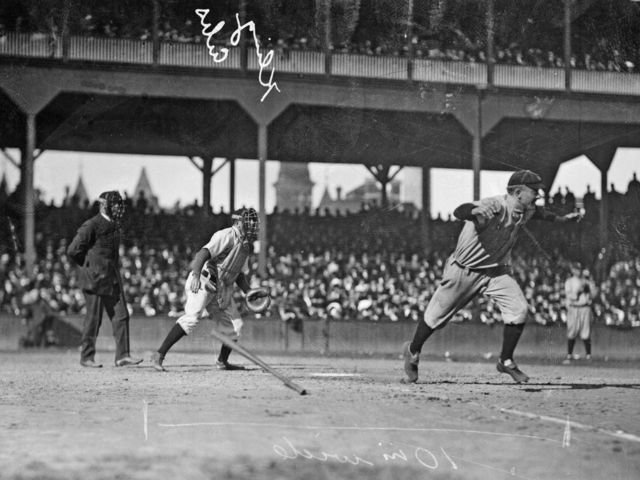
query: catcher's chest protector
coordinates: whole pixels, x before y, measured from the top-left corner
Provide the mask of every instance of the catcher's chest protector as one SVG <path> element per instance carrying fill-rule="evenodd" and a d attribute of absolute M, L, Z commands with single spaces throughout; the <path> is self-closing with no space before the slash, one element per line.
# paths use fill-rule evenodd
<path fill-rule="evenodd" d="M 248 242 L 242 240 L 235 244 L 225 259 L 218 265 L 218 278 L 219 282 L 227 286 L 233 284 L 241 271 L 248 257 L 252 251 L 252 245 Z"/>
<path fill-rule="evenodd" d="M 218 267 L 218 304 L 221 309 L 227 308 L 231 302 L 233 289 L 232 285 L 241 271 L 248 257 L 252 251 L 252 243 L 242 240 L 235 244 L 227 256 Z"/>

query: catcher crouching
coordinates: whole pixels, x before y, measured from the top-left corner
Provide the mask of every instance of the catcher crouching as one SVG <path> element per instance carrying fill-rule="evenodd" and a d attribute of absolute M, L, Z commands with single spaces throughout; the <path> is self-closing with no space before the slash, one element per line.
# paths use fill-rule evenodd
<path fill-rule="evenodd" d="M 172 346 L 184 336 L 190 334 L 196 326 L 202 313 L 215 298 L 219 308 L 220 332 L 230 337 L 235 341 L 239 340 L 243 322 L 233 296 L 234 284 L 238 286 L 245 295 L 248 308 L 255 312 L 264 311 L 269 306 L 270 298 L 266 289 L 251 289 L 246 273 L 248 258 L 253 251 L 253 245 L 258 236 L 259 222 L 256 210 L 252 208 L 243 208 L 232 213 L 233 226 L 215 232 L 210 239 L 197 253 L 191 264 L 191 268 L 185 286 L 186 298 L 185 311 L 169 332 L 159 349 L 153 354 L 151 361 L 154 368 L 159 371 L 164 371 L 163 362 L 166 355 Z M 216 364 L 217 368 L 223 370 L 244 370 L 242 366 L 231 364 L 228 360 L 232 349 L 223 343 Z"/>

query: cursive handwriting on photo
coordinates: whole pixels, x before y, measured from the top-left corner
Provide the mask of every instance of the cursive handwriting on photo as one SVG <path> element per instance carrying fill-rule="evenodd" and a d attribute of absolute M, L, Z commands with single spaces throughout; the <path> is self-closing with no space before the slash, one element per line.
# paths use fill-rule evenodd
<path fill-rule="evenodd" d="M 232 46 L 237 46 L 240 42 L 242 31 L 247 27 L 252 34 L 259 66 L 259 71 L 258 78 L 260 85 L 268 89 L 260 99 L 262 103 L 273 89 L 280 93 L 279 85 L 273 80 L 275 68 L 271 68 L 271 72 L 266 82 L 263 77 L 265 68 L 269 67 L 273 61 L 274 51 L 270 50 L 263 56 L 260 46 L 260 42 L 256 30 L 255 23 L 251 21 L 242 24 L 238 14 L 235 14 L 237 26 L 230 38 L 230 42 Z M 204 22 L 210 11 L 209 9 L 196 9 L 195 12 L 201 20 L 202 34 L 207 38 L 206 43 L 210 55 L 217 64 L 223 62 L 227 59 L 229 51 L 226 47 L 217 47 L 213 42 L 214 35 L 223 29 L 225 25 L 225 21 L 220 21 L 213 28 L 211 23 Z"/>
<path fill-rule="evenodd" d="M 519 475 L 513 465 L 509 470 L 449 454 L 442 446 L 432 449 L 402 442 L 378 442 L 379 451 L 370 451 L 366 454 L 361 455 L 350 452 L 341 452 L 333 450 L 303 448 L 297 445 L 297 442 L 286 437 L 281 437 L 281 441 L 272 445 L 273 452 L 283 460 L 305 460 L 323 463 L 332 462 L 345 465 L 373 467 L 379 467 L 385 465 L 405 465 L 432 471 L 455 471 L 460 469 L 459 463 L 486 470 L 507 475 L 524 480 L 531 480 L 531 478 Z"/>
<path fill-rule="evenodd" d="M 293 441 L 286 437 L 282 437 L 282 444 L 274 444 L 272 448 L 275 454 L 284 459 L 291 460 L 298 458 L 322 462 L 333 461 L 344 464 L 375 466 L 384 463 L 395 463 L 400 462 L 409 463 L 413 462 L 418 466 L 432 470 L 436 470 L 440 465 L 438 458 L 432 451 L 423 447 L 409 444 L 392 443 L 384 444 L 380 441 L 378 445 L 381 449 L 380 454 L 373 454 L 367 458 L 351 453 L 346 454 L 333 452 L 321 451 L 313 452 L 306 448 L 298 448 Z M 449 455 L 441 448 L 443 457 L 454 471 L 459 468 Z"/>

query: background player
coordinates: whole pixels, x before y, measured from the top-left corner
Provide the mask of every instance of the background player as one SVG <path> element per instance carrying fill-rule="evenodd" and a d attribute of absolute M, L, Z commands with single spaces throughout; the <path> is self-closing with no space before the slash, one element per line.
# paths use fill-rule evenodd
<path fill-rule="evenodd" d="M 251 288 L 244 271 L 249 256 L 253 251 L 253 243 L 258 239 L 259 221 L 257 213 L 253 208 L 243 209 L 233 212 L 232 217 L 234 222 L 232 226 L 215 232 L 209 241 L 195 255 L 185 286 L 186 296 L 185 312 L 169 332 L 159 349 L 151 358 L 153 367 L 159 371 L 164 371 L 163 361 L 170 348 L 184 336 L 190 334 L 197 324 L 202 313 L 215 297 L 220 310 L 220 318 L 221 332 L 237 341 L 240 335 L 243 321 L 233 298 L 233 283 L 237 284 L 245 295 Z M 219 369 L 228 370 L 240 370 L 245 368 L 228 362 L 231 348 L 223 344 L 216 364 Z"/>
<path fill-rule="evenodd" d="M 408 382 L 417 382 L 419 355 L 423 345 L 436 329 L 444 327 L 454 315 L 479 293 L 491 297 L 500 308 L 504 324 L 502 349 L 497 365 L 497 371 L 510 375 L 518 383 L 529 381 L 529 377 L 521 371 L 513 360 L 513 353 L 523 330 L 528 310 L 528 304 L 520 287 L 510 275 L 510 255 L 518 234 L 525 224 L 532 218 L 562 222 L 582 218 L 578 212 L 559 217 L 535 205 L 539 190 L 544 188 L 541 177 L 527 169 L 513 173 L 508 182 L 507 194 L 483 199 L 477 202 L 463 204 L 454 211 L 454 216 L 466 222 L 459 236 L 456 249 L 446 262 L 441 283 L 431 299 L 424 314 L 424 321 L 419 322 L 413 340 L 405 343 L 403 350 L 404 366 Z"/>
<path fill-rule="evenodd" d="M 591 332 L 592 312 L 591 306 L 596 293 L 595 285 L 590 281 L 587 269 L 583 272 L 580 263 L 572 264 L 571 270 L 572 274 L 565 282 L 565 292 L 567 311 L 567 355 L 563 363 L 568 365 L 572 359 L 577 359 L 578 357 L 572 357 L 576 339 L 579 335 L 584 344 L 587 360 L 591 359 L 591 345 L 590 336 Z"/>

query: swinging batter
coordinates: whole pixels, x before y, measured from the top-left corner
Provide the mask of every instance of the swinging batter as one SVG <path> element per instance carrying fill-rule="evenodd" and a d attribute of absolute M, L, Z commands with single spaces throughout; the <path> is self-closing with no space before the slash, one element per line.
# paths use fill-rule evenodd
<path fill-rule="evenodd" d="M 540 176 L 528 170 L 520 170 L 511 175 L 508 183 L 507 194 L 483 199 L 478 202 L 463 204 L 455 210 L 454 215 L 465 223 L 458 239 L 457 247 L 446 263 L 441 283 L 431 299 L 424 314 L 424 320 L 419 322 L 412 341 L 406 342 L 403 348 L 404 368 L 407 377 L 406 381 L 412 383 L 417 381 L 419 356 L 423 345 L 435 330 L 444 327 L 454 315 L 478 294 L 483 294 L 492 298 L 499 306 L 504 323 L 502 350 L 496 367 L 499 372 L 510 375 L 516 383 L 528 382 L 529 377 L 521 371 L 513 360 L 514 351 L 524 328 L 529 306 L 522 291 L 510 273 L 510 262 L 511 252 L 520 230 L 531 219 L 564 222 L 581 219 L 580 213 L 571 213 L 564 216 L 557 216 L 541 207 L 535 205 L 539 190 L 544 187 Z"/>

